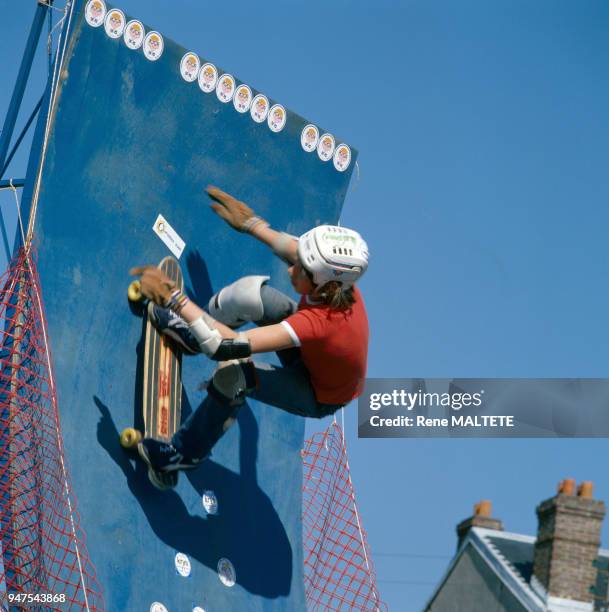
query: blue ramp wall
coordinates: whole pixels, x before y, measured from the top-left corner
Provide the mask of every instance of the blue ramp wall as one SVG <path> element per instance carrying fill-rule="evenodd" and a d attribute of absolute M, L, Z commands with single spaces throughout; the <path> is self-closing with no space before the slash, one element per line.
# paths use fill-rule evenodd
<path fill-rule="evenodd" d="M 118 432 L 142 413 L 139 364 L 143 318 L 129 308 L 126 296 L 130 266 L 157 262 L 170 252 L 151 229 L 159 213 L 163 215 L 187 243 L 180 261 L 189 293 L 198 303 L 205 304 L 213 292 L 244 274 L 271 274 L 273 286 L 291 292 L 284 265 L 251 237 L 234 232 L 212 213 L 203 187 L 214 183 L 249 203 L 276 228 L 297 234 L 320 222 L 337 221 L 355 160 L 344 174 L 300 147 L 300 133 L 307 121 L 289 111 L 286 128 L 278 134 L 197 87 L 181 78 L 178 65 L 186 50 L 166 38 L 161 60 L 150 62 L 141 53 L 85 23 L 83 2 L 79 2 L 74 16 L 56 111 L 53 115 L 35 225 L 41 281 L 48 322 L 65 447 L 89 551 L 104 589 L 108 610 L 148 610 L 155 600 L 171 610 L 295 610 L 304 608 L 301 507 L 303 420 L 250 400 L 237 421 L 198 471 L 181 477 L 176 491 L 159 493 L 148 482 L 143 465 L 124 452 L 118 444 Z M 202 357 L 183 359 L 183 418 L 205 398 L 199 384 L 211 374 L 214 365 Z M 227 557 L 236 569 L 237 585 L 226 588 L 217 577 L 217 561 Z M 203 491 L 213 489 L 219 501 L 219 515 L 208 517 L 201 502 Z M 176 573 L 174 558 L 178 551 L 187 555 L 193 567 L 187 579 Z M 28 178 L 30 194 L 40 150 L 34 150 Z"/>

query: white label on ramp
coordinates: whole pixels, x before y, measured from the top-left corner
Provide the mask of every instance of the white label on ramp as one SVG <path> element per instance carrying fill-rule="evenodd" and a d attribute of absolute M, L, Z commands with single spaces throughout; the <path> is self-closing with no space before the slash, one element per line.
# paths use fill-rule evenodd
<path fill-rule="evenodd" d="M 123 39 L 127 47 L 133 50 L 139 49 L 142 46 L 145 34 L 145 29 L 142 23 L 136 20 L 131 20 L 126 25 L 125 31 L 123 35 Z"/>
<path fill-rule="evenodd" d="M 165 244 L 176 258 L 179 259 L 185 247 L 185 243 L 182 239 L 161 214 L 159 214 L 153 226 L 153 230 Z"/>
<path fill-rule="evenodd" d="M 332 158 L 334 152 L 335 146 L 335 139 L 330 133 L 326 133 L 320 137 L 320 139 L 317 148 L 318 155 L 321 160 L 325 162 Z"/>
<path fill-rule="evenodd" d="M 218 80 L 216 87 L 216 93 L 219 100 L 224 103 L 227 103 L 231 101 L 233 97 L 235 89 L 235 81 L 233 76 L 229 74 L 223 74 Z"/>
<path fill-rule="evenodd" d="M 85 18 L 88 24 L 94 27 L 100 27 L 104 23 L 104 19 L 107 11 L 105 3 L 103 0 L 90 0 L 87 4 L 85 10 Z"/>
<path fill-rule="evenodd" d="M 233 564 L 229 560 L 225 558 L 221 558 L 218 562 L 217 567 L 218 575 L 220 580 L 225 586 L 230 587 L 234 586 L 236 582 L 236 573 Z"/>
<path fill-rule="evenodd" d="M 275 104 L 270 108 L 269 113 L 267 118 L 267 122 L 271 131 L 276 133 L 282 131 L 285 126 L 287 117 L 285 109 L 281 104 Z"/>
<path fill-rule="evenodd" d="M 180 72 L 183 79 L 188 82 L 193 82 L 197 79 L 200 68 L 200 59 L 194 52 L 187 52 L 183 57 L 180 63 Z"/>
<path fill-rule="evenodd" d="M 182 553 L 177 553 L 175 556 L 175 566 L 178 573 L 180 575 L 183 577 L 188 577 L 191 573 L 191 565 L 190 561 L 186 555 Z"/>
<path fill-rule="evenodd" d="M 157 61 L 162 55 L 164 48 L 164 42 L 160 33 L 156 31 L 152 31 L 145 36 L 143 44 L 144 54 L 147 59 L 151 61 Z"/>
<path fill-rule="evenodd" d="M 106 33 L 110 38 L 116 39 L 122 37 L 125 29 L 126 19 L 124 13 L 118 9 L 113 9 L 107 13 L 104 21 L 104 25 Z"/>
<path fill-rule="evenodd" d="M 334 166 L 339 172 L 343 172 L 349 167 L 351 160 L 351 151 L 347 144 L 342 143 L 338 146 L 335 151 L 333 156 L 333 160 Z"/>
<path fill-rule="evenodd" d="M 307 124 L 303 129 L 301 135 L 301 144 L 303 149 L 307 152 L 311 152 L 315 150 L 319 141 L 319 131 L 317 127 L 312 124 Z"/>
<path fill-rule="evenodd" d="M 249 111 L 251 105 L 252 99 L 252 92 L 248 85 L 242 84 L 237 87 L 233 100 L 234 108 L 240 113 L 245 113 Z"/>
<path fill-rule="evenodd" d="M 218 73 L 217 69 L 214 65 L 210 63 L 205 63 L 201 68 L 198 77 L 198 81 L 200 89 L 206 93 L 213 92 L 217 84 L 218 77 Z"/>
<path fill-rule="evenodd" d="M 269 107 L 269 102 L 267 98 L 262 94 L 257 94 L 254 98 L 251 105 L 250 113 L 255 122 L 262 123 L 266 121 L 268 115 Z"/>
<path fill-rule="evenodd" d="M 218 512 L 218 501 L 214 491 L 210 490 L 203 491 L 202 499 L 202 503 L 205 510 L 208 514 L 212 515 L 216 515 Z"/>

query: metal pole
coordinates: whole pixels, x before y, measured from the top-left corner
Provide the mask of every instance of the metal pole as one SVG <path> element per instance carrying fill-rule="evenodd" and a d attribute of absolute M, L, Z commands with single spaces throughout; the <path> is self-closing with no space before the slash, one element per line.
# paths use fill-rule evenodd
<path fill-rule="evenodd" d="M 47 4 L 38 3 L 23 56 L 9 107 L 6 116 L 3 129 L 0 138 L 0 168 L 4 167 L 8 150 L 23 96 L 36 50 L 48 8 Z"/>
<path fill-rule="evenodd" d="M 43 103 L 44 95 L 43 95 L 32 112 L 29 118 L 17 139 L 6 160 L 5 163 L 0 172 L 0 178 L 3 176 L 11 162 L 14 155 L 18 149 L 29 128 L 39 111 Z"/>
<path fill-rule="evenodd" d="M 20 178 L 18 179 L 0 180 L 0 190 L 7 189 L 12 189 L 13 187 L 18 188 L 23 187 L 25 183 L 25 178 Z"/>

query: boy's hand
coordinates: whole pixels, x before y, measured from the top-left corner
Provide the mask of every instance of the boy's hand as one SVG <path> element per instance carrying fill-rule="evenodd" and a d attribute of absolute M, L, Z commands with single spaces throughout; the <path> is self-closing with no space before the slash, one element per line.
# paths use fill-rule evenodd
<path fill-rule="evenodd" d="M 211 199 L 215 201 L 210 205 L 214 212 L 218 215 L 232 227 L 238 231 L 251 233 L 253 227 L 261 223 L 268 225 L 264 220 L 256 216 L 253 210 L 248 206 L 227 193 L 214 186 L 208 186 L 206 190 Z"/>
<path fill-rule="evenodd" d="M 145 297 L 162 306 L 164 306 L 176 287 L 175 283 L 164 274 L 157 266 L 150 265 L 132 268 L 129 272 L 132 275 L 141 275 L 140 281 L 141 285 L 141 292 Z"/>

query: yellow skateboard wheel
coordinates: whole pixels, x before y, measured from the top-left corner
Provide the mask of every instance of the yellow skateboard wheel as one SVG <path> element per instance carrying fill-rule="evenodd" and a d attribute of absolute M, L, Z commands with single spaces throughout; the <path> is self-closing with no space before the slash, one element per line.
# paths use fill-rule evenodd
<path fill-rule="evenodd" d="M 142 300 L 143 296 L 141 292 L 141 284 L 139 280 L 133 280 L 128 287 L 127 295 L 128 293 L 128 299 L 133 302 L 137 302 Z"/>
<path fill-rule="evenodd" d="M 121 446 L 128 449 L 136 447 L 138 443 L 142 440 L 142 433 L 134 428 L 130 427 L 123 430 L 120 435 L 120 442 Z"/>

